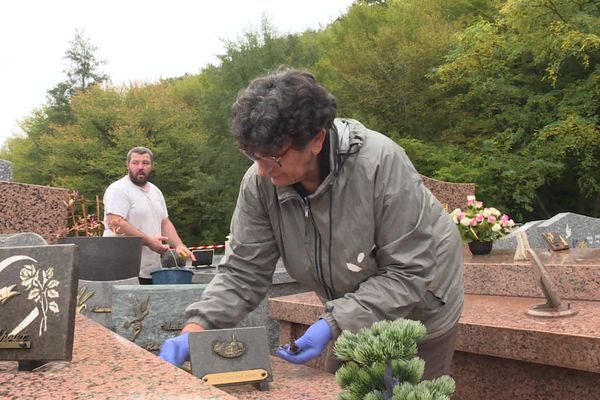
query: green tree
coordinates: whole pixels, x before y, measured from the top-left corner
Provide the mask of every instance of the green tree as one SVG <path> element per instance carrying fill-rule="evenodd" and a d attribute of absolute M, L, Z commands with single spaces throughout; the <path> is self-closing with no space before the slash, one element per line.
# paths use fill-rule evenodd
<path fill-rule="evenodd" d="M 597 137 L 600 96 L 598 76 L 600 53 L 600 10 L 596 1 L 544 0 L 509 0 L 502 5 L 498 19 L 492 22 L 483 20 L 468 27 L 458 38 L 457 44 L 448 55 L 446 63 L 437 69 L 438 88 L 447 96 L 451 122 L 444 134 L 445 139 L 463 146 L 470 153 L 484 157 L 474 157 L 470 168 L 488 172 L 478 182 L 478 196 L 509 210 L 520 220 L 544 218 L 566 209 L 585 214 L 598 215 L 600 175 L 590 168 L 590 163 L 598 162 L 600 142 L 591 138 Z"/>
<path fill-rule="evenodd" d="M 447 118 L 442 99 L 431 85 L 430 72 L 441 63 L 452 42 L 453 34 L 463 26 L 467 14 L 472 21 L 473 15 L 482 5 L 475 4 L 480 2 L 461 1 L 462 9 L 452 2 L 436 0 L 392 0 L 380 2 L 364 1 L 355 3 L 342 18 L 329 26 L 323 34 L 324 52 L 316 67 L 318 74 L 339 100 L 342 114 L 358 119 L 370 127 L 387 134 L 398 133 L 403 136 L 430 140 L 437 137 L 441 127 L 445 127 Z"/>
<path fill-rule="evenodd" d="M 67 79 L 59 83 L 53 88 L 48 91 L 48 108 L 47 112 L 51 120 L 59 123 L 70 122 L 71 118 L 70 107 L 70 101 L 74 94 L 80 91 L 84 91 L 94 85 L 108 81 L 109 77 L 104 73 L 100 71 L 100 67 L 106 63 L 106 61 L 98 59 L 96 55 L 98 47 L 93 45 L 90 38 L 85 36 L 84 31 L 76 31 L 75 35 L 64 55 L 67 65 L 63 71 L 66 75 Z"/>

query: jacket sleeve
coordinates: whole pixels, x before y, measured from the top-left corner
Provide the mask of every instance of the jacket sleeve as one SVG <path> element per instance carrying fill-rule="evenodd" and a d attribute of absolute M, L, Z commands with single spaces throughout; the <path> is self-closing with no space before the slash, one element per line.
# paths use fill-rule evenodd
<path fill-rule="evenodd" d="M 242 181 L 239 195 L 231 222 L 230 251 L 223 258 L 219 266 L 219 271 L 206 288 L 200 301 L 194 303 L 187 307 L 185 314 L 188 323 L 192 322 L 202 325 L 205 329 L 226 328 L 235 326 L 245 315 L 257 307 L 270 288 L 273 274 L 279 254 L 265 206 L 260 199 L 256 174 L 252 173 L 254 167 L 251 167 Z"/>
<path fill-rule="evenodd" d="M 328 321 L 337 336 L 342 329 L 354 331 L 368 326 L 377 321 L 386 319 L 391 320 L 407 317 L 421 302 L 433 277 L 436 261 L 434 256 L 436 243 L 434 238 L 432 214 L 441 210 L 432 208 L 432 198 L 405 153 L 400 147 L 390 152 L 384 152 L 377 166 L 373 181 L 374 252 L 377 267 L 375 273 L 361 283 L 356 291 L 345 294 L 341 297 L 326 303 L 326 312 L 322 317 Z"/>

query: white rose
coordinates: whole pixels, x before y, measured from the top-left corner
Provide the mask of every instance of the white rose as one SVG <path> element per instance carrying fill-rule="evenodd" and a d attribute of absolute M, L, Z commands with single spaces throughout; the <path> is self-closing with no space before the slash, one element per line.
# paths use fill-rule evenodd
<path fill-rule="evenodd" d="M 502 228 L 500 224 L 498 223 L 497 223 L 492 226 L 492 230 L 493 232 L 497 232 L 501 230 Z"/>
<path fill-rule="evenodd" d="M 501 215 L 501 212 L 495 208 L 489 208 L 489 211 L 492 215 L 499 216 Z"/>

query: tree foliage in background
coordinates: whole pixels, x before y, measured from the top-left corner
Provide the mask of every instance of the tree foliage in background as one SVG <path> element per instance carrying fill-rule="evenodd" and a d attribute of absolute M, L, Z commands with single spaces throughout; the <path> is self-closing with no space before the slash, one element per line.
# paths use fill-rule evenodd
<path fill-rule="evenodd" d="M 600 6 L 596 0 L 509 0 L 504 3 L 494 21 L 479 21 L 466 28 L 458 37 L 458 42 L 447 55 L 447 62 L 437 69 L 438 88 L 445 93 L 451 124 L 443 133 L 444 141 L 462 145 L 469 155 L 484 155 L 473 159 L 470 169 L 484 171 L 482 179 L 477 180 L 479 193 L 501 207 L 514 210 L 513 215 L 519 219 L 546 218 L 565 210 L 596 216 L 600 215 L 600 171 L 592 166 L 600 163 L 600 146 L 598 122 L 600 107 L 599 63 L 600 55 Z"/>
<path fill-rule="evenodd" d="M 172 78 L 155 83 L 113 87 L 99 70 L 103 62 L 96 59 L 96 48 L 78 31 L 65 56 L 67 79 L 48 91 L 48 104 L 32 112 L 21 124 L 27 136 L 9 138 L 0 156 L 13 162 L 14 179 L 20 182 L 68 187 L 90 196 L 103 193 L 107 185 L 125 173 L 125 156 L 130 147 L 141 144 L 152 148 L 156 157 L 154 181 L 166 196 L 169 213 L 187 244 L 223 243 L 238 193 L 239 183 L 249 163 L 239 152 L 229 132 L 231 107 L 239 91 L 255 78 L 284 65 L 309 69 L 338 97 L 340 116 L 355 118 L 394 139 L 404 147 L 420 173 L 433 178 L 457 182 L 476 182 L 478 198 L 508 212 L 517 222 L 545 218 L 564 210 L 595 216 L 600 215 L 600 147 L 598 117 L 600 110 L 600 6 L 593 0 L 391 0 L 361 1 L 352 5 L 345 14 L 322 29 L 295 34 L 279 34 L 266 18 L 235 41 L 228 41 L 216 65 L 205 66 L 199 74 Z"/>

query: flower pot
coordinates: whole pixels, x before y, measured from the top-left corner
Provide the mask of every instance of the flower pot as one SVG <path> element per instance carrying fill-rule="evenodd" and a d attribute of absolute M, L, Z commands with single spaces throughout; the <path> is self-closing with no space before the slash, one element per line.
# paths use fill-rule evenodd
<path fill-rule="evenodd" d="M 468 243 L 468 245 L 469 249 L 473 255 L 481 255 L 490 254 L 491 251 L 493 246 L 493 242 L 489 241 L 485 242 L 477 241 L 472 241 Z"/>
<path fill-rule="evenodd" d="M 126 236 L 110 237 L 85 237 L 63 237 L 58 240 L 58 244 L 76 244 L 79 249 L 79 279 L 93 281 L 109 281 L 126 279 L 138 276 L 140 267 L 143 242 L 142 238 Z"/>
<path fill-rule="evenodd" d="M 191 284 L 192 282 L 193 272 L 185 269 L 174 268 L 172 269 L 163 269 L 155 271 L 151 273 L 152 281 L 153 284 Z"/>

